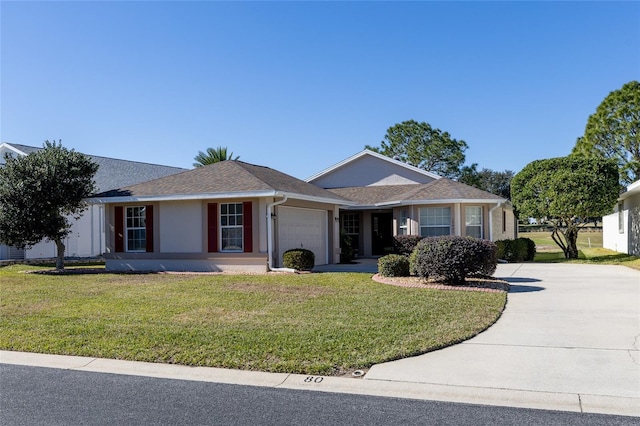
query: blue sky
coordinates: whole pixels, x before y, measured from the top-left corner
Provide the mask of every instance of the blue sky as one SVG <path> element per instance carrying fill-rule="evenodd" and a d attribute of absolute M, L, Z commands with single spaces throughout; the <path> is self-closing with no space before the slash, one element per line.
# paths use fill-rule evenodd
<path fill-rule="evenodd" d="M 426 122 L 468 143 L 467 162 L 496 170 L 519 170 L 532 160 L 568 155 L 590 116 L 607 94 L 631 80 L 640 80 L 640 2 L 95 2 L 0 2 L 0 140 L 40 147 L 45 139 L 63 140 L 63 145 L 85 153 L 190 168 L 197 151 L 225 145 L 244 161 L 268 166 L 304 179 L 362 150 L 366 144 L 378 146 L 390 126 L 409 119 Z"/>

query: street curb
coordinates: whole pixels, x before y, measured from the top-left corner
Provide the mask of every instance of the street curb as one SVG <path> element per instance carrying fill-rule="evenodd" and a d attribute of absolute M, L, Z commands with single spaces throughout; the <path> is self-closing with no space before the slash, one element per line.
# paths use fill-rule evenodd
<path fill-rule="evenodd" d="M 8 364 L 100 373 L 117 374 L 170 379 L 289 389 L 366 395 L 423 400 L 549 410 L 631 416 L 640 417 L 640 398 L 631 398 L 601 395 L 592 395 L 505 389 L 459 386 L 425 383 L 356 378 L 351 378 L 251 371 L 204 367 L 199 367 L 105 359 L 88 357 L 55 355 L 8 351 L 0 351 L 0 364 Z"/>

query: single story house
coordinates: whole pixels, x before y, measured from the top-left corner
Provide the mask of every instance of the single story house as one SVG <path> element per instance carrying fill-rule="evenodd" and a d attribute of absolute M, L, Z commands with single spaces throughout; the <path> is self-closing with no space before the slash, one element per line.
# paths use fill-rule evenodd
<path fill-rule="evenodd" d="M 627 187 L 625 192 L 621 194 L 612 214 L 603 217 L 603 247 L 619 252 L 633 255 L 640 256 L 640 180 L 634 182 Z"/>
<path fill-rule="evenodd" d="M 444 178 L 371 151 L 365 150 L 303 181 L 270 168 L 237 161 L 225 161 L 97 195 L 90 200 L 95 204 L 104 205 L 107 229 L 105 258 L 107 269 L 114 270 L 263 271 L 282 267 L 282 255 L 288 249 L 305 248 L 314 252 L 316 265 L 338 263 L 340 259 L 340 230 L 351 236 L 360 257 L 384 255 L 391 246 L 393 235 L 466 235 L 495 240 L 515 237 L 516 229 L 512 206 L 508 200 L 463 184 Z"/>
<path fill-rule="evenodd" d="M 97 191 L 102 192 L 177 173 L 186 170 L 181 168 L 89 155 L 92 161 L 99 165 L 95 178 Z M 94 257 L 102 255 L 105 250 L 105 236 L 104 205 L 90 205 L 79 220 L 69 217 L 72 226 L 71 232 L 64 242 L 65 246 L 65 255 L 69 257 Z M 13 260 L 55 258 L 57 254 L 55 243 L 45 240 L 25 250 L 5 245 L 0 245 L 0 260 Z M 5 164 L 5 154 L 13 157 L 24 156 L 44 148 L 18 144 L 2 143 L 0 147 L 0 168 Z"/>

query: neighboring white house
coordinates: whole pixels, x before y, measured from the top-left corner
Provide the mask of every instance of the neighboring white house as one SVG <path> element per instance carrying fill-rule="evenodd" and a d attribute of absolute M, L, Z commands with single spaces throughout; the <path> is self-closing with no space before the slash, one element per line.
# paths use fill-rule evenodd
<path fill-rule="evenodd" d="M 119 188 L 181 172 L 186 169 L 89 155 L 92 160 L 100 166 L 95 177 L 98 193 Z M 105 225 L 104 205 L 90 205 L 79 220 L 71 219 L 72 226 L 71 232 L 64 242 L 65 246 L 65 255 L 69 257 L 93 257 L 102 255 L 105 250 Z M 55 258 L 57 254 L 55 243 L 45 240 L 24 251 L 12 246 L 0 245 L 0 260 L 10 260 Z M 17 144 L 1 143 L 0 148 L 0 168 L 5 164 L 5 154 L 12 157 L 23 156 L 42 149 L 35 147 Z"/>
<path fill-rule="evenodd" d="M 619 196 L 617 204 L 614 208 L 614 213 L 603 217 L 603 247 L 619 252 L 633 255 L 640 256 L 640 179 L 628 186 L 626 191 Z"/>

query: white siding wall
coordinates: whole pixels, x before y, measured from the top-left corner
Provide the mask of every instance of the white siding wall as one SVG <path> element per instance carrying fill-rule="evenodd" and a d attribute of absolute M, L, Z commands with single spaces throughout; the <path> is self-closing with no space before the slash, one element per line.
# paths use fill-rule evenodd
<path fill-rule="evenodd" d="M 628 253 L 628 235 L 626 231 L 627 227 L 625 226 L 625 233 L 619 233 L 619 213 L 617 212 L 603 217 L 603 247 L 612 250 L 623 253 Z M 625 225 L 628 223 L 628 211 L 623 211 Z"/>
<path fill-rule="evenodd" d="M 100 205 L 90 205 L 83 213 L 79 220 L 69 217 L 72 224 L 71 232 L 64 242 L 65 246 L 65 257 L 93 257 L 100 256 L 105 251 L 104 218 L 104 206 Z M 29 249 L 25 251 L 25 259 L 53 258 L 57 256 L 57 251 L 54 243 L 47 240 L 43 240 Z"/>
<path fill-rule="evenodd" d="M 159 213 L 159 222 L 154 226 L 159 226 L 160 253 L 198 253 L 202 252 L 203 237 L 203 230 L 202 205 L 200 201 L 181 201 L 179 202 L 164 202 L 160 204 Z"/>

